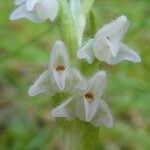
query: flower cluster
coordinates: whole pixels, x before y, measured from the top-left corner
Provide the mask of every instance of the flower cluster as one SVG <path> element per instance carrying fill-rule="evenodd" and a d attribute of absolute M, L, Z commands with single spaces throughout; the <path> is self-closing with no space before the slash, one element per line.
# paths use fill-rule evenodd
<path fill-rule="evenodd" d="M 100 71 L 95 74 L 90 80 L 86 80 L 80 73 L 79 71 L 70 67 L 68 56 L 63 42 L 61 41 L 56 41 L 53 48 L 51 53 L 51 57 L 49 67 L 46 71 L 44 71 L 31 87 L 29 90 L 29 94 L 30 96 L 34 96 L 41 93 L 46 93 L 52 96 L 58 92 L 68 92 L 73 95 L 67 100 L 59 106 L 53 109 L 52 112 L 52 116 L 55 117 L 65 117 L 69 120 L 74 118 L 76 117 L 84 121 L 91 122 L 94 126 L 98 126 L 103 123 L 104 124 L 109 127 L 113 126 L 112 125 L 112 119 L 111 114 L 107 105 L 105 101 L 100 98 L 106 85 L 106 74 L 104 71 Z"/>
<path fill-rule="evenodd" d="M 70 98 L 66 100 L 61 104 L 52 110 L 51 113 L 53 117 L 63 117 L 70 120 L 77 118 L 80 120 L 87 122 L 90 122 L 93 126 L 98 127 L 102 124 L 107 125 L 105 126 L 110 127 L 113 125 L 113 121 L 111 113 L 107 104 L 102 98 L 103 92 L 106 86 L 106 73 L 103 71 L 99 71 L 94 74 L 90 79 L 85 78 L 78 70 L 79 69 L 72 68 L 67 51 L 69 51 L 66 46 L 64 42 L 60 41 L 56 41 L 52 49 L 50 56 L 50 62 L 47 70 L 43 72 L 40 76 L 30 88 L 28 92 L 30 96 L 34 96 L 42 93 L 46 93 L 52 96 L 59 92 L 67 92 L 70 94 Z M 99 29 L 95 36 L 82 44 L 83 34 L 86 22 L 85 16 L 82 9 L 80 0 L 74 1 L 70 0 L 70 8 L 72 15 L 73 20 L 75 24 L 76 32 L 78 40 L 78 45 L 83 45 L 77 49 L 77 55 L 78 59 L 85 59 L 90 65 L 95 58 L 99 61 L 103 61 L 109 65 L 113 65 L 121 62 L 122 61 L 127 60 L 136 63 L 140 62 L 140 56 L 126 45 L 122 41 L 123 36 L 127 31 L 129 24 L 129 22 L 126 16 L 121 16 L 116 19 L 110 23 Z M 17 9 L 14 11 L 10 17 L 12 20 L 22 18 L 27 18 L 34 22 L 40 22 L 49 19 L 52 21 L 55 19 L 58 12 L 58 0 L 16 0 Z"/>

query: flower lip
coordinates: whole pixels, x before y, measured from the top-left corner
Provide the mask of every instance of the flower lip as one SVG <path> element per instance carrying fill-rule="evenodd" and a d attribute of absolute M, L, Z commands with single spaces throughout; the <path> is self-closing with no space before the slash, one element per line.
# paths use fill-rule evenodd
<path fill-rule="evenodd" d="M 56 69 L 57 72 L 60 72 L 65 70 L 65 66 L 62 64 L 61 64 L 57 66 Z"/>
<path fill-rule="evenodd" d="M 88 92 L 84 94 L 84 97 L 87 98 L 85 99 L 89 101 L 89 103 L 93 102 L 94 98 L 94 96 L 92 92 Z"/>

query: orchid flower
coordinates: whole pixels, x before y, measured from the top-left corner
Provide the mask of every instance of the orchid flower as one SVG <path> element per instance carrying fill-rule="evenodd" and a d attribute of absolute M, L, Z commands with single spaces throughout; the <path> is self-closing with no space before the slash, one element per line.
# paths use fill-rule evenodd
<path fill-rule="evenodd" d="M 127 60 L 132 62 L 137 63 L 141 61 L 140 57 L 136 52 L 131 49 L 125 44 L 121 42 L 122 39 L 124 34 L 126 33 L 129 25 L 129 21 L 128 21 L 126 16 L 120 16 L 114 21 L 109 24 L 106 25 L 96 33 L 94 39 L 91 39 L 84 45 L 79 49 L 77 54 L 78 58 L 82 59 L 86 59 L 89 63 L 93 63 L 94 55 L 98 60 L 103 61 L 111 65 L 116 64 L 124 60 Z"/>
<path fill-rule="evenodd" d="M 10 15 L 10 19 L 13 20 L 19 19 L 22 18 L 26 18 L 34 22 L 42 22 L 46 20 L 46 19 L 50 19 L 52 22 L 56 18 L 58 11 L 58 1 L 56 0 L 16 0 L 15 3 L 17 7 L 15 11 L 14 9 L 14 12 Z"/>
<path fill-rule="evenodd" d="M 52 50 L 50 62 L 48 70 L 44 71 L 31 87 L 29 90 L 29 94 L 30 96 L 34 96 L 41 93 L 48 93 L 51 95 L 55 94 L 56 92 L 63 91 L 70 91 L 70 93 L 73 89 L 74 85 L 83 80 L 79 72 L 75 69 L 70 68 L 69 63 L 68 55 L 67 54 L 66 49 L 63 42 L 59 41 L 57 41 L 54 45 Z"/>
<path fill-rule="evenodd" d="M 60 105 L 52 110 L 52 116 L 55 117 L 65 117 L 70 120 L 76 117 L 83 121 L 90 122 L 92 125 L 97 127 L 101 125 L 102 124 L 106 125 L 107 127 L 111 127 L 113 123 L 111 114 L 108 106 L 105 101 L 101 99 L 102 94 L 104 89 L 106 85 L 106 76 L 105 72 L 101 71 L 97 73 L 88 81 L 85 80 L 84 82 L 77 86 L 77 90 L 76 94 Z"/>

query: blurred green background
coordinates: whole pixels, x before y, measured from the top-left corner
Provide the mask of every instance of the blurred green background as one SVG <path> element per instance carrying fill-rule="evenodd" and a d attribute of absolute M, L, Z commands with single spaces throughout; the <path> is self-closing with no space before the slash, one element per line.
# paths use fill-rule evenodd
<path fill-rule="evenodd" d="M 31 98 L 27 94 L 28 89 L 35 79 L 42 71 L 46 69 L 49 59 L 50 50 L 56 39 L 60 37 L 59 31 L 57 26 L 47 21 L 43 24 L 34 24 L 27 20 L 9 21 L 9 16 L 15 7 L 12 0 L 1 1 L 0 2 L 0 67 L 0 150 L 64 150 L 63 145 L 63 139 L 64 131 L 54 122 L 53 118 L 49 118 L 49 111 L 51 108 L 51 98 L 42 95 Z M 139 52 L 142 59 L 141 64 L 133 64 L 128 62 L 124 62 L 115 66 L 103 66 L 108 74 L 108 84 L 105 97 L 111 107 L 115 122 L 114 127 L 109 129 L 104 126 L 100 128 L 98 144 L 97 142 L 96 150 L 150 150 L 150 0 L 96 0 L 92 10 L 95 16 L 97 30 L 104 24 L 109 22 L 114 18 L 122 14 L 127 15 L 131 22 L 129 30 L 124 39 L 125 42 L 131 47 Z"/>

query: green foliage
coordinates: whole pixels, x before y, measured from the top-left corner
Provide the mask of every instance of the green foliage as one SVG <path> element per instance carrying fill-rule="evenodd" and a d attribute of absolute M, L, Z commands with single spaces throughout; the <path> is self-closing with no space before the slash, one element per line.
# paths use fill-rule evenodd
<path fill-rule="evenodd" d="M 34 78 L 42 72 L 47 66 L 49 59 L 50 49 L 55 41 L 59 36 L 58 27 L 48 22 L 44 24 L 34 24 L 26 20 L 21 20 L 13 22 L 8 19 L 10 13 L 14 7 L 12 1 L 6 0 L 4 4 L 1 0 L 0 5 L 0 9 L 2 13 L 0 15 L 0 94 L 0 150 L 48 150 L 63 150 L 64 142 L 63 136 L 65 133 L 59 125 L 59 120 L 57 124 L 49 115 L 49 110 L 51 110 L 51 102 L 53 100 L 43 95 L 33 98 L 27 96 L 27 91 Z M 113 1 L 107 0 L 97 0 L 92 9 L 92 13 L 95 17 L 95 25 L 97 30 L 112 19 L 122 14 L 127 15 L 131 23 L 129 30 L 124 40 L 133 48 L 137 49 L 140 53 L 143 61 L 139 64 L 132 64 L 125 62 L 115 66 L 110 66 L 102 64 L 92 69 L 105 69 L 108 73 L 108 83 L 106 92 L 104 97 L 108 100 L 108 103 L 111 107 L 115 122 L 114 127 L 110 129 L 103 127 L 100 128 L 99 137 L 95 150 L 103 149 L 114 150 L 149 150 L 150 146 L 150 108 L 150 88 L 149 79 L 150 75 L 149 71 L 150 69 L 149 48 L 150 32 L 148 29 L 150 25 L 149 11 L 150 1 L 148 0 L 117 0 Z M 90 74 L 87 64 L 82 62 L 85 69 L 84 73 Z M 84 35 L 90 35 L 88 27 Z M 70 124 L 72 123 L 68 123 L 68 129 Z"/>

